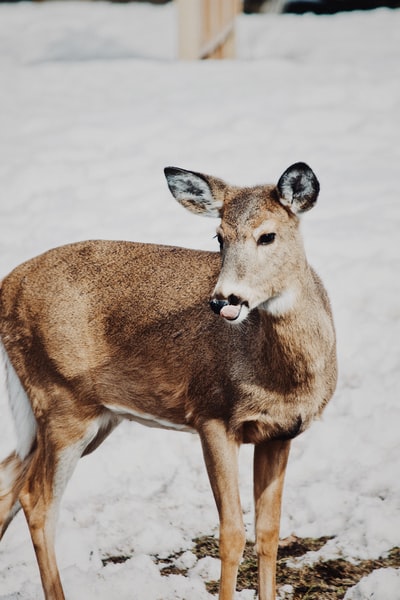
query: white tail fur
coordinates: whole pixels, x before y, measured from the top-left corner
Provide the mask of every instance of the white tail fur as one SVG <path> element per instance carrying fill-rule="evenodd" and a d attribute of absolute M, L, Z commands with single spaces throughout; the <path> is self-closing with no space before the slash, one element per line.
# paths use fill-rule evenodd
<path fill-rule="evenodd" d="M 29 456 L 35 439 L 37 426 L 30 403 L 1 340 L 0 341 L 0 361 L 1 369 L 0 373 L 14 423 L 16 442 L 16 450 L 0 463 L 0 539 L 4 534 L 9 524 L 21 507 L 18 498 L 19 491 L 23 483 L 26 470 L 30 460 Z"/>
<path fill-rule="evenodd" d="M 8 401 L 13 417 L 17 443 L 15 451 L 21 460 L 27 457 L 32 447 L 35 438 L 37 427 L 36 421 L 27 395 L 13 366 L 10 361 L 7 352 L 1 339 L 0 340 L 0 352 L 3 371 L 1 375 L 5 378 Z"/>

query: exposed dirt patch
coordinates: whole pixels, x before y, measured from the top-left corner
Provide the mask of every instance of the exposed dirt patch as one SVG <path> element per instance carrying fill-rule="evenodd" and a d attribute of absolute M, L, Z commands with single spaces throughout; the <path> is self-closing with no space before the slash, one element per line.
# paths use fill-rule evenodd
<path fill-rule="evenodd" d="M 330 539 L 326 537 L 317 539 L 307 538 L 298 538 L 293 536 L 281 541 L 278 553 L 277 570 L 277 589 L 284 585 L 292 585 L 293 591 L 289 600 L 342 600 L 348 588 L 354 585 L 362 578 L 378 568 L 389 567 L 400 568 L 400 548 L 394 548 L 389 552 L 387 557 L 374 560 L 364 560 L 354 564 L 342 559 L 319 561 L 312 565 L 292 566 L 290 562 L 305 555 L 308 551 L 317 551 Z M 257 589 L 257 563 L 253 544 L 247 542 L 242 563 L 239 569 L 237 588 L 240 591 L 244 589 Z M 192 551 L 198 559 L 210 556 L 218 559 L 218 540 L 210 536 L 205 536 L 194 540 Z M 155 561 L 160 567 L 160 571 L 162 575 L 178 574 L 187 575 L 187 569 L 177 568 L 176 561 L 184 552 L 180 552 L 163 559 L 154 556 Z M 123 563 L 131 557 L 123 555 L 106 557 L 102 561 L 104 566 L 110 563 Z M 205 582 L 208 591 L 213 594 L 218 594 L 218 581 Z"/>

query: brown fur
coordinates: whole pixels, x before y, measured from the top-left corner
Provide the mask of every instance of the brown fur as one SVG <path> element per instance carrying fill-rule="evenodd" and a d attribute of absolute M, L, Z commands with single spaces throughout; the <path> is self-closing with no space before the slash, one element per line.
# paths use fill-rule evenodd
<path fill-rule="evenodd" d="M 224 239 L 222 266 L 219 254 L 172 247 L 108 241 L 89 241 L 54 249 L 20 266 L 4 279 L 0 294 L 0 336 L 30 401 L 38 426 L 36 444 L 27 462 L 20 466 L 10 510 L 18 495 L 30 526 L 47 600 L 61 600 L 63 596 L 53 550 L 55 509 L 67 481 L 60 481 L 59 468 L 68 457 L 68 475 L 79 457 L 95 449 L 124 416 L 151 425 L 161 424 L 198 431 L 221 520 L 221 600 L 232 600 L 244 538 L 237 479 L 237 449 L 241 442 L 255 444 L 255 489 L 257 542 L 260 570 L 260 600 L 275 599 L 275 563 L 282 488 L 290 439 L 305 429 L 321 412 L 333 393 L 336 381 L 335 337 L 328 297 L 319 279 L 307 263 L 298 229 L 298 217 L 279 201 L 279 191 L 273 186 L 240 189 L 230 188 L 217 179 L 203 176 L 217 201 L 224 200 L 220 232 Z M 221 297 L 228 280 L 251 292 L 249 317 L 235 326 L 212 313 L 207 303 L 212 295 Z M 258 305 L 281 292 L 288 285 L 296 289 L 296 305 L 281 315 L 273 315 Z M 271 218 L 279 239 L 268 261 L 255 244 L 253 232 Z M 209 197 L 202 208 L 194 198 L 177 200 L 196 212 L 208 211 Z M 3 530 L 11 517 L 3 510 Z"/>

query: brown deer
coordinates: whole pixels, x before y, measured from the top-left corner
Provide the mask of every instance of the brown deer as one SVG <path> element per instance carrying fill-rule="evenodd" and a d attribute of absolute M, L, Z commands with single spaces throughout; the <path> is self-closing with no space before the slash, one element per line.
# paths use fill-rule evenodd
<path fill-rule="evenodd" d="M 217 233 L 221 253 L 118 241 L 86 241 L 54 249 L 19 266 L 2 281 L 0 296 L 0 331 L 8 379 L 9 398 L 16 425 L 18 448 L 0 464 L 0 537 L 21 506 L 27 519 L 47 600 L 62 600 L 64 596 L 54 553 L 55 522 L 62 494 L 79 458 L 93 451 L 124 418 L 152 426 L 197 432 L 200 437 L 207 469 L 219 513 L 221 572 L 219 600 L 232 600 L 245 537 L 239 493 L 237 456 L 240 443 L 254 443 L 254 490 L 260 600 L 275 600 L 275 571 L 283 483 L 291 439 L 307 428 L 330 400 L 336 384 L 335 334 L 329 301 L 321 281 L 307 262 L 299 229 L 299 214 L 314 207 L 319 191 L 319 183 L 309 166 L 298 162 L 287 169 L 276 184 L 246 188 L 232 187 L 217 178 L 172 167 L 164 169 L 170 190 L 179 203 L 196 213 L 222 218 Z"/>

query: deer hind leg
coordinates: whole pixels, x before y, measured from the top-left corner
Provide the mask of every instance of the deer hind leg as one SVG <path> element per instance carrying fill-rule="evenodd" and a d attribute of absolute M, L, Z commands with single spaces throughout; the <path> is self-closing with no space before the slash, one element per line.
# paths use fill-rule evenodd
<path fill-rule="evenodd" d="M 279 536 L 282 492 L 290 445 L 290 441 L 270 441 L 255 446 L 254 455 L 254 492 L 256 516 L 256 549 L 258 557 L 258 568 L 259 600 L 276 600 L 276 565 Z"/>
<path fill-rule="evenodd" d="M 65 600 L 57 565 L 54 547 L 55 530 L 61 498 L 70 477 L 79 459 L 87 448 L 99 434 L 104 421 L 99 418 L 84 422 L 76 418 L 67 418 L 63 415 L 62 422 L 58 422 L 53 415 L 53 420 L 47 421 L 45 425 L 38 424 L 37 442 L 19 498 L 27 520 L 36 555 L 46 600 Z"/>
<path fill-rule="evenodd" d="M 0 541 L 3 536 L 9 524 L 21 508 L 18 498 L 25 479 L 26 474 L 31 458 L 31 454 L 22 460 L 15 451 L 0 463 Z"/>
<path fill-rule="evenodd" d="M 238 445 L 236 441 L 228 436 L 223 422 L 215 420 L 206 423 L 202 428 L 200 433 L 205 461 L 211 485 L 218 509 L 220 521 L 220 546 L 221 572 L 219 600 L 233 600 L 235 591 L 238 568 L 243 552 L 245 544 L 245 535 L 242 512 L 239 494 L 238 477 Z"/>

